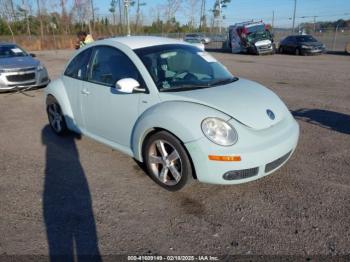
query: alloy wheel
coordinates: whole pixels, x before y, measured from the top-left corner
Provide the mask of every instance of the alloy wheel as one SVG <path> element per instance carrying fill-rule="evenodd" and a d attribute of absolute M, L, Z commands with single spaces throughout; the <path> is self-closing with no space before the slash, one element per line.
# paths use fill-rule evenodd
<path fill-rule="evenodd" d="M 173 145 L 169 142 L 164 140 L 159 139 L 154 141 L 150 146 L 148 152 L 148 158 L 151 174 L 156 178 L 162 183 L 168 186 L 172 186 L 177 184 L 181 180 L 182 176 L 183 169 L 180 155 Z"/>
<path fill-rule="evenodd" d="M 63 120 L 64 122 L 60 107 L 59 106 L 57 103 L 51 103 L 53 104 L 49 104 L 47 108 L 49 120 L 51 126 L 54 130 L 57 134 L 58 133 L 62 132 L 64 123 L 63 124 Z"/>

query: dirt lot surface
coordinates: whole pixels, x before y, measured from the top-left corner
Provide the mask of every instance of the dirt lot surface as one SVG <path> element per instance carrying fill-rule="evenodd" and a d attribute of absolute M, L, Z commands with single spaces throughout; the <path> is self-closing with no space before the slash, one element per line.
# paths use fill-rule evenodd
<path fill-rule="evenodd" d="M 272 175 L 251 183 L 234 186 L 218 186 L 196 183 L 178 192 L 173 193 L 163 190 L 144 174 L 132 159 L 103 145 L 84 137 L 80 139 L 73 136 L 58 138 L 48 128 L 41 89 L 21 94 L 0 93 L 0 254 L 49 254 L 49 241 L 52 252 L 61 252 L 75 246 L 78 253 L 95 252 L 102 254 L 217 254 L 291 254 L 304 255 L 327 254 L 349 254 L 350 236 L 350 56 L 328 55 L 305 57 L 278 55 L 257 57 L 253 56 L 212 53 L 235 75 L 260 82 L 275 91 L 294 113 L 301 127 L 301 135 L 298 147 L 294 155 L 284 167 Z M 36 53 L 48 68 L 51 78 L 57 77 L 70 55 L 70 51 Z"/>

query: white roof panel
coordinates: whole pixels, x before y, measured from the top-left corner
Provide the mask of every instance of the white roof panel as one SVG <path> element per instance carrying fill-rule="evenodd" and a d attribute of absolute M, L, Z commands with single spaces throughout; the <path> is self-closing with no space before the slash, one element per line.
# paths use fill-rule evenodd
<path fill-rule="evenodd" d="M 184 41 L 177 39 L 166 38 L 162 37 L 146 36 L 127 36 L 123 37 L 117 37 L 109 39 L 109 40 L 119 42 L 127 46 L 132 49 L 136 49 L 145 47 L 161 45 L 168 44 L 181 44 L 188 45 Z"/>

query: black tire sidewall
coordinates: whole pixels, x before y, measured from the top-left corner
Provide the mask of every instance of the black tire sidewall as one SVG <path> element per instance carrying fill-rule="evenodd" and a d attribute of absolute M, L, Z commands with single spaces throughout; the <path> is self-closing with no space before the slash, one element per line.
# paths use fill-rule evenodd
<path fill-rule="evenodd" d="M 47 99 L 46 109 L 49 123 L 50 127 L 54 133 L 60 136 L 67 134 L 68 130 L 65 120 L 65 118 L 63 114 L 62 115 L 62 110 L 59 104 L 55 98 L 51 97 Z M 48 109 L 50 105 L 54 105 L 52 104 L 56 104 L 58 108 L 63 120 L 62 123 L 62 128 L 60 132 L 57 132 L 52 126 L 49 115 Z"/>
<path fill-rule="evenodd" d="M 159 185 L 164 188 L 170 191 L 176 191 L 181 189 L 193 179 L 193 173 L 192 168 L 191 161 L 182 143 L 173 135 L 168 132 L 164 131 L 160 131 L 150 136 L 145 143 L 143 150 L 143 157 L 146 169 L 148 174 L 151 178 L 153 180 Z M 148 153 L 150 147 L 155 140 L 164 140 L 170 144 L 176 149 L 180 156 L 182 165 L 182 175 L 180 180 L 177 184 L 172 186 L 166 185 L 160 181 L 154 176 L 152 172 L 149 164 Z"/>

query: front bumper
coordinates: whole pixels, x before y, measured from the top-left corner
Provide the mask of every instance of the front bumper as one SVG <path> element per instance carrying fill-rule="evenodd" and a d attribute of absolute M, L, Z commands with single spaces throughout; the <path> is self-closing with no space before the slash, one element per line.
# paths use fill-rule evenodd
<path fill-rule="evenodd" d="M 301 51 L 304 54 L 321 54 L 326 52 L 325 48 L 302 48 Z"/>
<path fill-rule="evenodd" d="M 261 131 L 250 131 L 253 135 L 244 135 L 240 138 L 241 130 L 237 130 L 239 137 L 239 143 L 230 147 L 223 147 L 214 144 L 204 137 L 198 140 L 185 144 L 188 151 L 192 159 L 198 180 L 202 182 L 214 184 L 237 184 L 249 182 L 263 177 L 272 173 L 285 164 L 291 156 L 296 148 L 299 136 L 299 124 L 291 117 L 272 127 Z M 236 162 L 231 162 L 213 161 L 208 159 L 208 155 L 235 156 L 241 156 L 241 161 Z M 247 129 L 247 127 L 241 127 L 238 129 Z M 229 177 L 233 174 L 234 178 Z"/>
<path fill-rule="evenodd" d="M 0 92 L 23 89 L 28 89 L 47 85 L 50 81 L 46 68 L 39 70 L 36 69 L 23 71 L 23 70 L 3 72 L 0 73 Z"/>
<path fill-rule="evenodd" d="M 255 46 L 256 50 L 256 52 L 258 55 L 263 54 L 269 54 L 273 53 L 274 49 L 273 44 L 269 44 L 267 45 L 263 45 Z"/>

